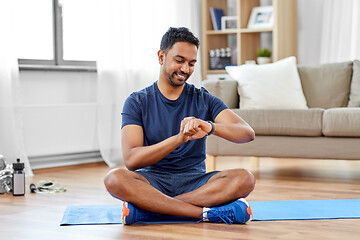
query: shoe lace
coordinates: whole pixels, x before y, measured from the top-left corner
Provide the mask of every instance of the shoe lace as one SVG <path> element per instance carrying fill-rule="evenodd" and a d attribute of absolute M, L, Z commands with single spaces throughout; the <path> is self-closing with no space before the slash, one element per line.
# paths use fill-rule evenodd
<path fill-rule="evenodd" d="M 195 223 L 198 223 L 206 220 L 212 218 L 217 217 L 221 219 L 222 221 L 228 225 L 231 225 L 233 222 L 232 218 L 234 217 L 233 215 L 233 211 L 230 209 L 226 209 L 221 211 L 216 210 L 212 210 L 211 217 L 208 217 L 204 218 L 204 213 L 201 214 L 203 218 L 197 222 Z"/>

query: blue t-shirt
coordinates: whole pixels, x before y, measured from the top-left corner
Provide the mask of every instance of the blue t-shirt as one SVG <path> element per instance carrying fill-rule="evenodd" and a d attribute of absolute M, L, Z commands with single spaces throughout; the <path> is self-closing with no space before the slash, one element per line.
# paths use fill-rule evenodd
<path fill-rule="evenodd" d="M 218 98 L 207 92 L 204 88 L 198 89 L 193 85 L 185 83 L 183 91 L 178 99 L 174 100 L 170 100 L 163 96 L 156 83 L 142 90 L 132 93 L 127 99 L 124 104 L 122 115 L 122 128 L 126 125 L 133 124 L 141 126 L 144 132 L 144 139 L 143 146 L 149 146 L 155 144 L 179 133 L 181 121 L 186 117 L 192 116 L 206 121 L 208 120 L 213 121 L 220 112 L 228 107 Z M 189 141 L 182 144 L 160 161 L 152 165 L 139 170 L 144 171 L 151 171 L 164 173 L 205 172 L 205 161 L 206 155 L 205 146 L 206 136 L 205 138 Z"/>

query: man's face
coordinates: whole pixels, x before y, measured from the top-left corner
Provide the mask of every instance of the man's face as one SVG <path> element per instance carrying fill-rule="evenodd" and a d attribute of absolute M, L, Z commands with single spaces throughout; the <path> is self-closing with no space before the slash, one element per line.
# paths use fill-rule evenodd
<path fill-rule="evenodd" d="M 195 64 L 197 60 L 197 50 L 196 46 L 187 42 L 176 42 L 171 49 L 167 49 L 165 54 L 161 49 L 159 52 L 159 61 L 162 66 L 162 73 L 172 86 L 182 86 L 191 75 L 193 73 Z"/>

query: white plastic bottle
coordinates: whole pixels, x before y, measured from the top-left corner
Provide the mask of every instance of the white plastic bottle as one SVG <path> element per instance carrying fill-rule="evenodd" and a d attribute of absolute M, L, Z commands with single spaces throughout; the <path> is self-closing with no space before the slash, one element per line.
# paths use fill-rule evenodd
<path fill-rule="evenodd" d="M 16 163 L 13 163 L 13 170 L 14 168 L 12 183 L 12 194 L 15 196 L 24 196 L 25 192 L 25 180 L 24 163 L 20 163 L 20 158 L 19 160 L 18 158 Z"/>

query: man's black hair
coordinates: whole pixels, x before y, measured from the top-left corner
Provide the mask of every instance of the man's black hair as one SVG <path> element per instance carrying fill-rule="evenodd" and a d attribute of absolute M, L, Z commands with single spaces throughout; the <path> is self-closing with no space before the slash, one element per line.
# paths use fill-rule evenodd
<path fill-rule="evenodd" d="M 200 43 L 200 42 L 198 38 L 194 36 L 192 32 L 190 32 L 188 28 L 184 27 L 175 28 L 171 27 L 170 27 L 167 32 L 163 35 L 160 46 L 160 50 L 164 51 L 171 48 L 177 42 L 187 42 L 193 44 L 197 47 L 198 50 Z"/>

